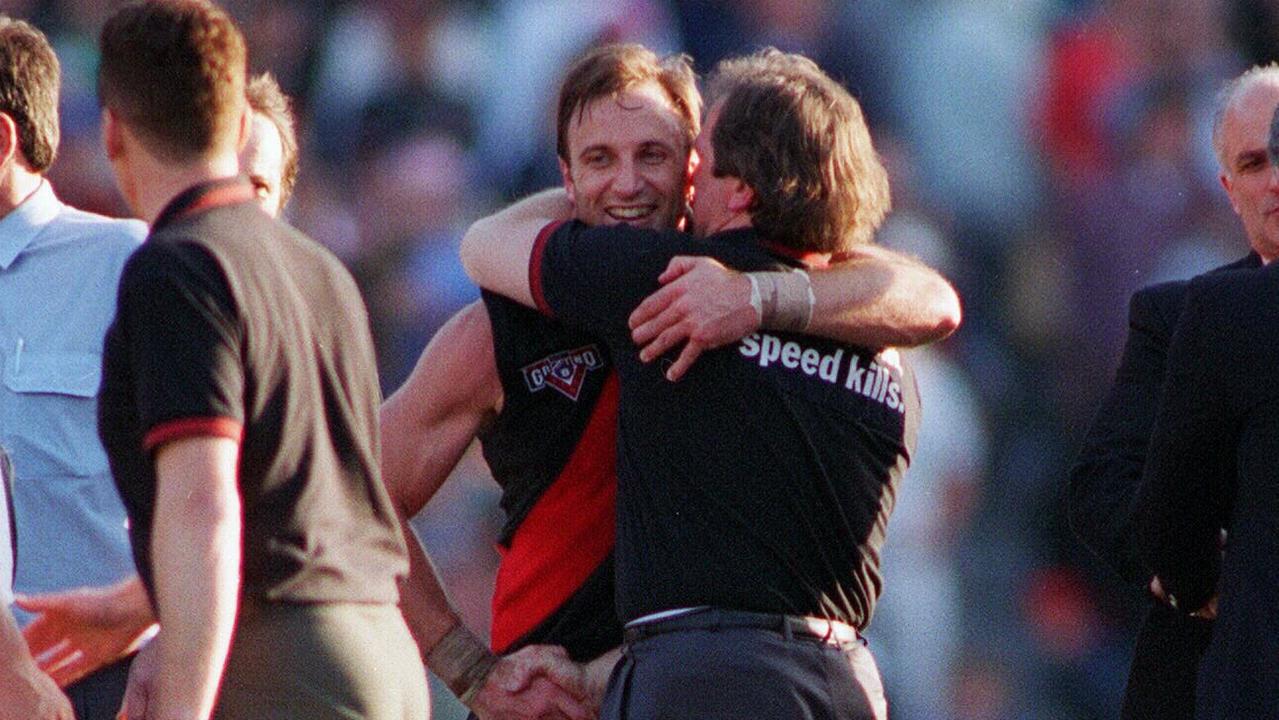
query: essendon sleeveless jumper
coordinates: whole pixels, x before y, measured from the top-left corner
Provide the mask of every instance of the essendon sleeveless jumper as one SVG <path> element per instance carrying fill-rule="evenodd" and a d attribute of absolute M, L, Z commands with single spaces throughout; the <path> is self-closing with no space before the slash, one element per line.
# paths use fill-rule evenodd
<path fill-rule="evenodd" d="M 492 645 L 496 652 L 508 652 L 527 644 L 563 644 L 575 660 L 587 660 L 621 643 L 621 629 L 614 607 L 613 545 L 615 528 L 617 379 L 603 345 L 590 335 L 568 328 L 503 297 L 486 292 L 482 295 L 492 323 L 495 355 L 504 393 L 504 407 L 493 425 L 480 436 L 484 456 L 502 491 L 501 505 L 507 517 L 498 546 L 501 557 L 492 609 Z"/>

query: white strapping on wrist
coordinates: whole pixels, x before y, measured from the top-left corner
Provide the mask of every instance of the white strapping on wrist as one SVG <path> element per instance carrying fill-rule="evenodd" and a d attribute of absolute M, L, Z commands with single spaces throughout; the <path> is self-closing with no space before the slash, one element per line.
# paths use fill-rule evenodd
<path fill-rule="evenodd" d="M 752 283 L 752 303 L 754 307 L 755 291 L 759 292 L 759 314 L 762 328 L 786 331 L 804 332 L 810 325 L 816 302 L 809 275 L 806 271 L 797 269 L 789 271 L 775 271 L 747 273 Z"/>
<path fill-rule="evenodd" d="M 458 698 L 467 707 L 479 691 L 498 660 L 488 649 L 484 643 L 460 622 L 442 637 L 425 655 L 424 661 L 427 666 Z"/>
<path fill-rule="evenodd" d="M 746 273 L 745 275 L 750 283 L 750 292 L 749 303 L 754 310 L 756 315 L 757 322 L 762 326 L 763 322 L 763 310 L 760 286 L 756 278 L 757 273 Z"/>

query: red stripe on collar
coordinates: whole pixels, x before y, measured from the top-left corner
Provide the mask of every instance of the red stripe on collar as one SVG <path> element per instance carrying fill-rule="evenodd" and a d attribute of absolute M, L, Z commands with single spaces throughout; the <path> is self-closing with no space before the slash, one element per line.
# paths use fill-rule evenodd
<path fill-rule="evenodd" d="M 154 230 L 199 212 L 218 207 L 236 204 L 252 200 L 256 197 L 251 185 L 241 178 L 235 177 L 196 185 L 179 194 L 164 210 L 153 225 Z"/>

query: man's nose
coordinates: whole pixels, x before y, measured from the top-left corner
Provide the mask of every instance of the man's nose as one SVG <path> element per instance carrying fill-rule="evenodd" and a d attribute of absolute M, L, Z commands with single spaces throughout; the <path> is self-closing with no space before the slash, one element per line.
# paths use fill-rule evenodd
<path fill-rule="evenodd" d="M 614 189 L 619 195 L 628 196 L 638 193 L 643 185 L 643 179 L 635 162 L 629 160 L 625 160 L 619 163 L 618 173 L 614 180 Z"/>

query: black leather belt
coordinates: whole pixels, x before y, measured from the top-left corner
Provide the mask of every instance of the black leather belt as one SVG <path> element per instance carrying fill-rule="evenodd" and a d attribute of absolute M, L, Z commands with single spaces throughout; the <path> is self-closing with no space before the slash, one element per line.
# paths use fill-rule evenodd
<path fill-rule="evenodd" d="M 837 645 L 853 642 L 864 642 L 854 627 L 842 622 L 813 617 L 707 608 L 690 611 L 676 616 L 629 625 L 625 628 L 624 639 L 628 644 L 661 634 L 694 630 L 739 629 L 743 628 L 773 631 L 787 638 L 795 637 L 811 639 Z"/>

